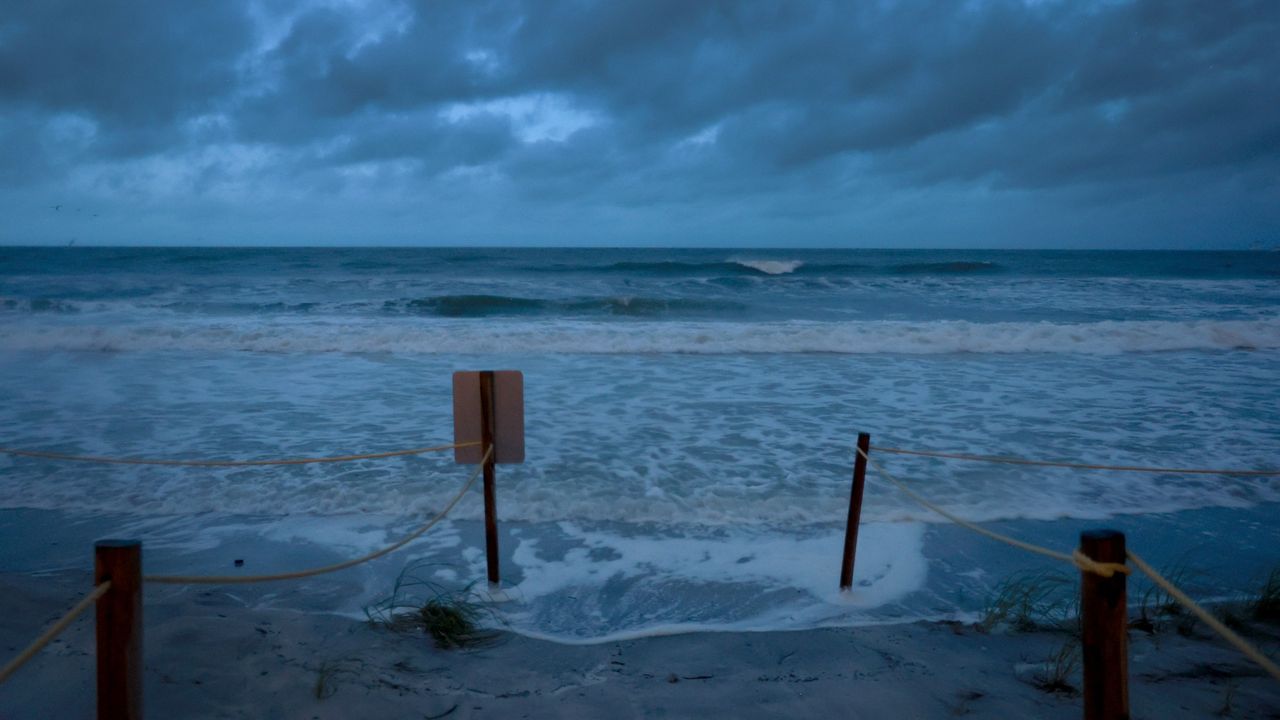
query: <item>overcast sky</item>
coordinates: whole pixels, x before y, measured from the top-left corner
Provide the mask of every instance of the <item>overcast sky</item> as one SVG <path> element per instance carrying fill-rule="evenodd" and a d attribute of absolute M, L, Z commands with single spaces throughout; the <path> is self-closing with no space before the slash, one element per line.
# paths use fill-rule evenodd
<path fill-rule="evenodd" d="M 124 2 L 5 2 L 0 16 L 0 244 L 205 244 L 644 245 L 918 247 L 1272 247 L 1280 238 L 1280 2 L 895 1 L 838 3 L 662 0 L 627 2 L 184 1 Z"/>

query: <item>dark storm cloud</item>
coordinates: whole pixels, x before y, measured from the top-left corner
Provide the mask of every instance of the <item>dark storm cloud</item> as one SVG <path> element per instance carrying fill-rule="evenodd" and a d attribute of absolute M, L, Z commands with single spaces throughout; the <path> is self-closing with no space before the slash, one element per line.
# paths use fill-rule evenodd
<path fill-rule="evenodd" d="M 890 170 L 910 170 L 921 161 L 893 152 L 950 134 L 958 152 L 951 173 L 962 179 L 990 173 L 1002 183 L 1038 187 L 1109 174 L 1159 174 L 1208 165 L 1247 162 L 1275 146 L 1277 76 L 1277 12 L 1261 3 L 1040 4 L 991 2 L 971 5 L 892 3 L 882 5 L 648 2 L 633 4 L 531 3 L 522 10 L 419 4 L 405 28 L 351 51 L 348 19 L 326 9 L 303 16 L 279 49 L 280 84 L 255 104 L 279 123 L 290 120 L 323 133 L 334 131 L 315 118 L 351 117 L 354 126 L 371 111 L 394 113 L 524 93 L 555 92 L 603 112 L 621 142 L 644 145 L 670 143 L 720 123 L 723 148 L 764 173 L 784 173 L 843 154 L 866 153 Z M 934 162 L 920 169 L 922 176 L 948 177 L 946 165 Z M 997 144 L 981 156 L 964 151 L 969 142 Z M 430 143 L 405 143 L 405 154 L 421 154 Z M 466 61 L 467 53 L 489 53 L 491 63 Z M 442 146 L 459 143 L 449 132 L 439 132 Z M 296 130 L 288 135 L 297 142 L 313 138 Z"/>
<path fill-rule="evenodd" d="M 928 3 L 905 0 L 874 3 L 710 2 L 389 2 L 28 3 L 0 14 L 0 136 L 30 150 L 0 150 L 0 181 L 13 182 L 27 171 L 55 178 L 83 164 L 124 157 L 205 158 L 204 176 L 251 184 L 263 196 L 307 176 L 333 192 L 386 164 L 409 195 L 438 181 L 501 183 L 505 191 L 536 202 L 583 201 L 620 206 L 676 204 L 723 212 L 722 200 L 767 194 L 771 207 L 835 208 L 842 193 L 943 188 L 1108 197 L 1154 195 L 1195 182 L 1272 195 L 1280 162 L 1280 7 L 1272 2 L 1010 2 Z"/>
<path fill-rule="evenodd" d="M 24 110 L 49 113 L 79 113 L 104 126 L 104 142 L 123 152 L 143 152 L 176 141 L 175 131 L 182 120 L 209 111 L 234 92 L 239 81 L 236 65 L 252 44 L 251 28 L 243 9 L 215 0 L 174 3 L 80 2 L 73 0 L 54 0 L 28 3 L 9 3 L 0 15 L 0 106 L 7 114 Z"/>

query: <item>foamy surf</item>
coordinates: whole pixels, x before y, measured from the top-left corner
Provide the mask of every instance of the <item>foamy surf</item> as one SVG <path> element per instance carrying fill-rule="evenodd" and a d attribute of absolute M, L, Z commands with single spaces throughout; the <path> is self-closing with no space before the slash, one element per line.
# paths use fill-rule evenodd
<path fill-rule="evenodd" d="M 841 592 L 833 581 L 832 563 L 814 563 L 815 558 L 838 559 L 844 533 L 828 531 L 802 535 L 756 531 L 711 533 L 692 531 L 638 534 L 560 523 L 556 527 L 513 531 L 518 540 L 512 559 L 510 595 L 517 603 L 505 611 L 514 629 L 551 634 L 559 641 L 602 642 L 643 635 L 685 632 L 695 629 L 739 630 L 744 631 L 856 623 L 874 616 L 875 609 L 897 602 L 924 586 L 928 573 L 922 550 L 923 530 L 919 525 L 901 523 L 865 525 L 852 592 Z"/>
<path fill-rule="evenodd" d="M 767 260 L 733 259 L 731 262 L 759 271 L 768 275 L 781 275 L 791 273 L 804 265 L 804 261 L 798 260 Z"/>
<path fill-rule="evenodd" d="M 870 584 L 845 597 L 834 586 L 856 432 L 870 431 L 876 445 L 1113 464 L 1259 468 L 1276 466 L 1275 379 L 1280 376 L 1280 267 L 1255 254 L 722 251 L 500 251 L 133 250 L 92 253 L 17 251 L 0 270 L 0 417 L 6 446 L 118 457 L 262 459 L 386 451 L 450 441 L 449 374 L 460 369 L 519 368 L 526 377 L 527 462 L 498 469 L 498 504 L 512 629 L 574 642 L 697 629 L 778 629 L 881 622 L 968 611 L 988 588 L 973 572 L 996 550 L 956 544 L 948 525 L 872 475 L 868 479 L 858 566 Z M 221 470 L 78 465 L 0 457 L 0 498 L 6 532 L 30 515 L 87 547 L 94 537 L 138 535 L 148 542 L 148 563 L 160 572 L 225 572 L 232 558 L 248 557 L 256 570 L 284 570 L 341 560 L 383 546 L 444 506 L 467 475 L 446 456 L 333 465 Z M 1148 543 L 1174 556 L 1203 535 L 1263 527 L 1280 494 L 1276 480 L 1044 470 L 881 455 L 885 468 L 958 515 L 1062 548 L 1091 523 L 1170 525 Z M 445 522 L 405 552 L 333 580 L 356 615 L 417 560 L 442 563 L 437 580 L 457 588 L 483 577 L 481 505 L 475 492 Z M 70 545 L 9 552 L 26 572 L 84 561 Z M 1206 517 L 1193 540 L 1173 513 Z"/>

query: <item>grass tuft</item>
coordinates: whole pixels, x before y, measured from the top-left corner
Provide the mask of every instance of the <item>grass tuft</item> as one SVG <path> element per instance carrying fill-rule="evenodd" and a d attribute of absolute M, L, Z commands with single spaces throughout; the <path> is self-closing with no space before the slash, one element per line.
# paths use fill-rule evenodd
<path fill-rule="evenodd" d="M 1196 622 L 1194 617 L 1186 613 L 1181 605 L 1162 588 L 1148 580 L 1138 605 L 1138 617 L 1130 621 L 1129 627 L 1153 635 L 1164 630 L 1170 621 L 1174 622 L 1175 628 L 1180 635 L 1189 635 Z M 1175 586 L 1182 587 L 1202 574 L 1187 561 L 1182 560 L 1170 568 L 1164 575 Z"/>
<path fill-rule="evenodd" d="M 1045 626 L 1062 625 L 1071 618 L 1077 601 L 1076 595 L 1068 590 L 1072 587 L 1072 579 L 1059 571 L 1028 571 L 1014 574 L 996 586 L 994 593 L 985 606 L 978 625 L 986 632 L 1004 626 L 1023 632 L 1032 631 Z"/>
<path fill-rule="evenodd" d="M 1263 583 L 1256 596 L 1253 597 L 1249 604 L 1253 619 L 1271 622 L 1280 621 L 1280 566 L 1272 569 Z"/>
<path fill-rule="evenodd" d="M 388 628 L 397 632 L 422 631 L 431 636 L 437 646 L 443 649 L 472 647 L 490 643 L 497 639 L 496 634 L 483 628 L 481 623 L 494 615 L 483 599 L 474 590 L 474 582 L 461 589 L 450 589 L 439 583 L 426 578 L 426 570 L 437 566 L 431 563 L 413 562 L 400 572 L 389 596 L 365 608 L 366 616 L 370 624 Z"/>
<path fill-rule="evenodd" d="M 435 598 L 426 602 L 417 613 L 424 629 L 434 639 L 437 646 L 441 648 L 462 648 L 480 644 L 492 639 L 492 633 L 482 631 L 479 624 L 482 611 L 477 605 L 459 597 Z"/>
<path fill-rule="evenodd" d="M 1231 604 L 1223 603 L 1215 607 L 1213 612 L 1222 623 L 1227 627 L 1238 632 L 1243 632 L 1247 630 L 1247 624 L 1244 618 L 1238 611 L 1238 607 Z"/>
<path fill-rule="evenodd" d="M 365 664 L 357 659 L 343 659 L 334 661 L 323 659 L 316 669 L 316 681 L 313 689 L 315 698 L 319 700 L 324 700 L 336 694 L 338 687 L 337 680 L 340 675 L 356 675 Z"/>
<path fill-rule="evenodd" d="M 1081 659 L 1080 647 L 1075 638 L 1069 638 L 1048 658 L 1042 670 L 1036 677 L 1036 686 L 1045 692 L 1074 696 L 1078 693 L 1078 689 L 1069 681 L 1079 668 Z"/>

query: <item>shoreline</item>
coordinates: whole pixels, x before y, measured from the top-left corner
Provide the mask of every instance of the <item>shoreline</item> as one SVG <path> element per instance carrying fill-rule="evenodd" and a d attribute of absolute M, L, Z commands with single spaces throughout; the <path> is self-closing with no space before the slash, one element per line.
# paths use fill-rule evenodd
<path fill-rule="evenodd" d="M 728 714 L 738 717 L 810 716 L 947 718 L 957 716 L 1079 718 L 1081 698 L 1065 687 L 1055 693 L 1038 687 L 1070 635 L 1060 630 L 985 633 L 959 622 L 922 622 L 808 630 L 694 632 L 583 645 L 562 644 L 502 631 L 492 644 L 465 650 L 440 650 L 421 631 L 399 633 L 331 613 L 247 606 L 230 588 L 146 591 L 144 705 L 148 717 L 394 718 L 453 717 L 698 717 Z M 1130 631 L 1131 706 L 1135 717 L 1215 717 L 1270 717 L 1280 705 L 1280 685 L 1201 627 L 1185 637 L 1170 629 L 1152 635 Z M 92 621 L 83 617 L 0 689 L 0 718 L 92 716 L 94 659 Z M 0 650 L 15 653 L 83 590 L 82 573 L 0 576 Z M 1251 634 L 1272 647 L 1280 638 L 1280 626 L 1251 623 Z M 1079 688 L 1079 668 L 1066 674 L 1067 685 Z"/>

